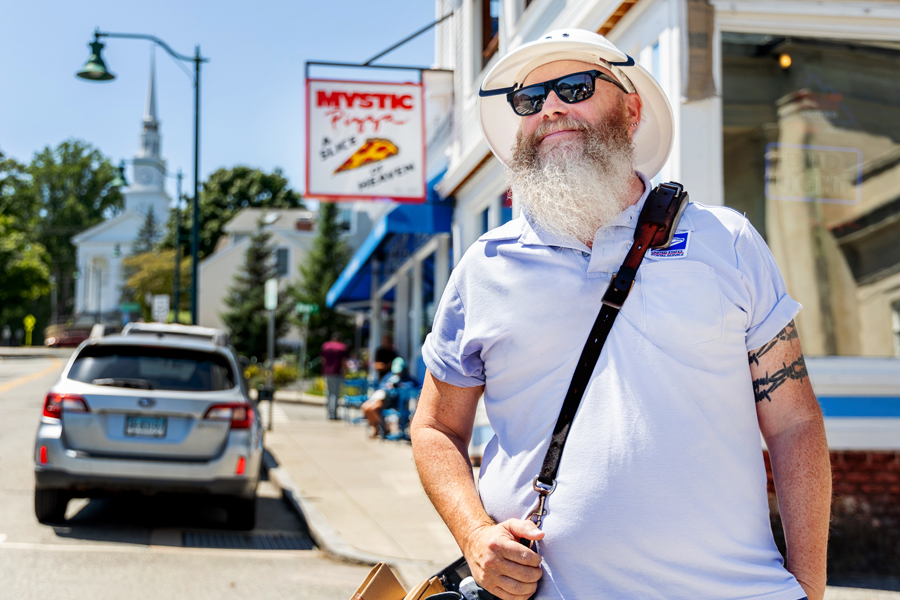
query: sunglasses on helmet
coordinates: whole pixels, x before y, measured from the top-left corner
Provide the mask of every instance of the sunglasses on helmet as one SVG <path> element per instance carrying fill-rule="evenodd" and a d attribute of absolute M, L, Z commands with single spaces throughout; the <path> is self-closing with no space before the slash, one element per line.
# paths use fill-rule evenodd
<path fill-rule="evenodd" d="M 600 79 L 616 86 L 627 94 L 626 88 L 612 77 L 598 70 L 592 70 L 576 73 L 539 83 L 526 86 L 512 91 L 506 94 L 507 99 L 516 114 L 520 116 L 526 116 L 538 113 L 542 110 L 543 104 L 552 89 L 562 101 L 568 104 L 575 104 L 589 99 L 595 91 L 595 80 Z"/>

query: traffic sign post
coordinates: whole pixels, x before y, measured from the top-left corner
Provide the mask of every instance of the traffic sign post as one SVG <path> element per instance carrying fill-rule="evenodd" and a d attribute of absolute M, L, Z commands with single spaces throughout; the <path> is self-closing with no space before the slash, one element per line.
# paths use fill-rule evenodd
<path fill-rule="evenodd" d="M 168 294 L 153 295 L 152 312 L 152 317 L 154 322 L 165 323 L 168 318 L 170 306 L 170 298 Z"/>
<path fill-rule="evenodd" d="M 25 346 L 32 346 L 32 332 L 36 323 L 36 319 L 33 315 L 29 314 L 23 320 L 25 331 Z"/>
<path fill-rule="evenodd" d="M 319 306 L 313 303 L 309 303 L 297 302 L 295 306 L 295 311 L 299 314 L 315 314 L 319 312 Z"/>
<path fill-rule="evenodd" d="M 273 310 L 277 307 L 278 297 L 278 280 L 275 278 L 271 278 L 265 282 L 265 310 Z"/>
<path fill-rule="evenodd" d="M 297 302 L 295 306 L 295 312 L 303 316 L 302 322 L 300 362 L 299 367 L 301 381 L 305 380 L 308 333 L 310 315 L 315 314 L 319 312 L 319 305 L 312 303 Z"/>
<path fill-rule="evenodd" d="M 274 355 L 274 335 L 275 324 L 274 319 L 278 301 L 278 281 L 275 277 L 265 281 L 265 307 L 269 312 L 267 349 L 268 359 L 267 386 L 270 390 L 274 390 L 273 383 Z M 268 429 L 273 430 L 274 410 L 274 391 L 272 397 L 269 401 L 269 412 Z"/>

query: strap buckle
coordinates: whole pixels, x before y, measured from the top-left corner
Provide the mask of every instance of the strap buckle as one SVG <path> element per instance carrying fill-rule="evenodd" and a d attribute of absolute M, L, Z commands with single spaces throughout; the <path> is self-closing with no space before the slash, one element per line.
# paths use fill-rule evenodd
<path fill-rule="evenodd" d="M 649 243 L 649 248 L 667 248 L 671 243 L 676 228 L 681 216 L 689 202 L 689 196 L 681 184 L 675 182 L 661 183 L 648 197 L 639 217 L 635 232 L 635 240 L 642 226 L 648 224 L 656 225 L 658 228 Z"/>
<path fill-rule="evenodd" d="M 621 309 L 634 284 L 636 273 L 635 269 L 622 265 L 618 272 L 614 274 L 606 291 L 602 299 L 602 304 L 617 310 Z"/>

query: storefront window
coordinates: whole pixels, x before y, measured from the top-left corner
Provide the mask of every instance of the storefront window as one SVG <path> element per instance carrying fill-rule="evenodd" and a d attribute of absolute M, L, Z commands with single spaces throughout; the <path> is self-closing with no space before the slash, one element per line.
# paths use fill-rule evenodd
<path fill-rule="evenodd" d="M 723 139 L 725 203 L 746 215 L 766 239 L 784 275 L 789 293 L 805 307 L 796 320 L 807 355 L 895 356 L 898 344 L 894 321 L 900 296 L 900 104 L 900 80 L 895 76 L 900 68 L 900 45 L 728 33 L 723 33 Z"/>

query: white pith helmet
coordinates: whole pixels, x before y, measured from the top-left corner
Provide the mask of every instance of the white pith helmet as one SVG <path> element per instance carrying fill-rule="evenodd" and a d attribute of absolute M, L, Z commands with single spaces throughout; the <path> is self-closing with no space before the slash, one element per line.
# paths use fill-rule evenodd
<path fill-rule="evenodd" d="M 578 29 L 566 29 L 549 32 L 536 41 L 520 46 L 504 57 L 493 67 L 484 80 L 479 95 L 480 126 L 493 154 L 505 165 L 509 164 L 522 117 L 515 114 L 505 95 L 521 85 L 527 75 L 537 67 L 560 60 L 574 60 L 602 66 L 610 70 L 629 92 L 636 92 L 642 100 L 641 121 L 634 133 L 635 169 L 652 178 L 660 171 L 668 158 L 674 141 L 674 116 L 666 95 L 653 76 L 604 37 L 590 31 Z"/>

